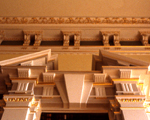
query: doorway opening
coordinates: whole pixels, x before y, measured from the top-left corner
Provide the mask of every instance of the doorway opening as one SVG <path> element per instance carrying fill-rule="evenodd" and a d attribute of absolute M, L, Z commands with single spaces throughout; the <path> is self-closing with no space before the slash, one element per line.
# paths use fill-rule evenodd
<path fill-rule="evenodd" d="M 108 113 L 43 113 L 41 115 L 41 119 L 39 120 L 109 120 Z"/>

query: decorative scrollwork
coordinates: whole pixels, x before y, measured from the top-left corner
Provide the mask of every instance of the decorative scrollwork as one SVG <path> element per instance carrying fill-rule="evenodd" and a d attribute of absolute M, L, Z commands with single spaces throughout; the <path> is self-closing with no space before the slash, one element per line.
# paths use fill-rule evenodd
<path fill-rule="evenodd" d="M 133 17 L 129 18 L 125 17 L 121 18 L 123 17 L 118 18 L 120 17 L 104 17 L 106 18 L 100 17 L 0 17 L 0 24 L 150 24 L 150 18 L 137 18 Z"/>

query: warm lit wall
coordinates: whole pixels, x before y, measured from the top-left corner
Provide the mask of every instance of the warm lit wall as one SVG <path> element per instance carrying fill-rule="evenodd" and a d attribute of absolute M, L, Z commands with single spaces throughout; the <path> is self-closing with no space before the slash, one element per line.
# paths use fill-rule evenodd
<path fill-rule="evenodd" d="M 104 16 L 108 17 L 113 16 L 119 17 L 117 16 L 124 16 L 129 17 L 127 16 L 134 17 L 149 17 L 150 13 L 150 0 L 14 0 L 0 0 L 0 16 L 59 16 L 57 17 L 66 16 Z"/>
<path fill-rule="evenodd" d="M 64 71 L 91 71 L 92 67 L 92 55 L 88 54 L 89 55 L 80 54 L 82 55 L 73 54 L 75 55 L 71 54 L 60 54 L 58 57 L 58 69 Z"/>
<path fill-rule="evenodd" d="M 124 56 L 130 57 L 136 59 L 145 61 L 150 63 L 150 55 L 126 55 Z"/>
<path fill-rule="evenodd" d="M 12 54 L 8 53 L 10 54 L 0 54 L 0 61 L 12 58 L 17 57 L 23 55 L 25 55 L 20 53 L 21 54 Z"/>
<path fill-rule="evenodd" d="M 92 55 L 88 54 L 87 55 L 81 54 L 82 55 L 73 54 L 75 55 L 71 54 L 62 54 L 58 55 L 58 69 L 64 71 L 91 71 L 92 65 Z M 0 54 L 0 61 L 3 60 L 12 58 L 17 57 L 25 54 Z"/>
<path fill-rule="evenodd" d="M 92 55 L 88 54 L 84 55 L 86 54 L 79 54 L 81 55 L 73 54 L 75 55 L 71 54 L 59 54 L 58 57 L 58 69 L 64 71 L 91 71 L 92 65 Z M 125 56 L 133 58 L 140 60 L 142 60 L 150 63 L 150 55 L 125 55 Z M 0 61 L 3 60 L 8 59 L 19 56 L 24 55 L 25 54 L 0 54 Z"/>

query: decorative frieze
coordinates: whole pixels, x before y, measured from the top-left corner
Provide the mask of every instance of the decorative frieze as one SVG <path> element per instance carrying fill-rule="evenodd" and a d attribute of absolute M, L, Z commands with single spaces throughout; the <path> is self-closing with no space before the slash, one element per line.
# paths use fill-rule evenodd
<path fill-rule="evenodd" d="M 4 101 L 6 102 L 10 101 L 8 102 L 31 102 L 32 100 L 32 98 L 27 98 L 25 97 L 26 98 L 22 98 L 20 97 L 21 98 L 15 97 L 17 98 L 13 97 L 10 97 L 12 98 L 8 97 L 6 98 L 5 96 Z"/>
<path fill-rule="evenodd" d="M 121 17 L 119 18 L 120 17 L 115 18 L 117 17 L 104 17 L 106 18 L 102 17 L 0 17 L 0 24 L 150 24 L 150 18 L 133 18 Z"/>
<path fill-rule="evenodd" d="M 26 78 L 30 77 L 31 74 L 31 70 L 27 68 L 18 68 L 18 77 L 21 78 Z"/>
<path fill-rule="evenodd" d="M 137 98 L 124 98 L 122 99 L 118 99 L 118 102 L 144 102 L 145 100 L 146 99 L 140 98 L 135 99 Z"/>

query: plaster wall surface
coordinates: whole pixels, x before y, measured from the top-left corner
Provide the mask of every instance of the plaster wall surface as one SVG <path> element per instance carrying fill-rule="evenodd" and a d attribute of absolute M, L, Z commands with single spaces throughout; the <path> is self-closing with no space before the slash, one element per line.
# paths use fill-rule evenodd
<path fill-rule="evenodd" d="M 58 69 L 61 71 L 91 71 L 92 66 L 91 62 L 92 64 L 92 54 L 86 54 L 88 55 L 82 54 L 78 54 L 80 55 L 74 54 L 59 54 L 58 57 L 58 66 L 59 64 Z M 150 55 L 125 55 L 125 56 L 140 60 L 142 60 L 146 62 L 150 62 Z M 19 53 L 15 54 L 8 53 L 6 54 L 0 54 L 0 61 L 16 57 L 23 55 L 24 55 L 23 53 Z"/>
<path fill-rule="evenodd" d="M 5 114 L 4 112 L 2 120 L 26 120 L 28 108 L 24 109 L 26 108 L 22 109 L 17 109 L 13 108 L 15 109 L 5 109 Z"/>
<path fill-rule="evenodd" d="M 150 13 L 150 1 L 148 0 L 106 0 L 108 1 L 104 0 L 78 0 L 31 0 L 33 1 L 25 0 L 1 0 L 0 3 L 1 7 L 0 8 L 0 16 L 60 16 L 58 17 L 65 16 L 71 16 L 69 17 L 76 16 L 107 16 L 105 17 L 112 16 L 116 16 L 116 17 L 120 16 L 143 17 L 149 17 Z"/>

